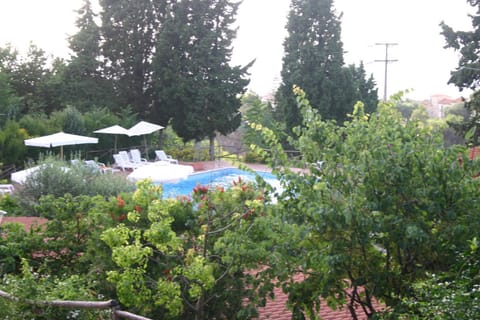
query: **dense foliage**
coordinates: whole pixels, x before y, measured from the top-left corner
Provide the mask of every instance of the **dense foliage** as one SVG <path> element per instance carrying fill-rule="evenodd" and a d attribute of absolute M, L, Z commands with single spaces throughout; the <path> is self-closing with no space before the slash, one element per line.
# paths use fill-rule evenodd
<path fill-rule="evenodd" d="M 367 78 L 363 65 L 344 67 L 343 44 L 341 40 L 341 16 L 337 16 L 333 6 L 333 0 L 293 0 L 288 18 L 287 29 L 288 35 L 284 43 L 285 52 L 281 74 L 282 82 L 276 94 L 276 102 L 278 110 L 278 118 L 285 122 L 287 130 L 291 134 L 291 129 L 302 122 L 301 114 L 296 104 L 292 89 L 294 85 L 300 86 L 308 93 L 308 97 L 312 104 L 325 119 L 336 119 L 340 125 L 347 118 L 347 114 L 358 100 L 363 101 L 368 112 L 375 110 L 378 101 L 376 88 L 372 77 Z"/>
<path fill-rule="evenodd" d="M 41 198 L 36 208 L 42 217 L 48 218 L 49 222 L 43 225 L 32 225 L 31 230 L 25 230 L 23 225 L 14 223 L 3 223 L 0 227 L 0 268 L 2 272 L 1 289 L 23 299 L 18 303 L 1 299 L 0 316 L 6 319 L 30 318 L 34 315 L 35 319 L 107 319 L 108 314 L 68 309 L 51 308 L 47 305 L 33 305 L 25 303 L 24 299 L 37 300 L 106 300 L 106 297 L 114 297 L 114 291 L 105 278 L 105 270 L 111 268 L 108 249 L 99 239 L 101 232 L 118 222 L 107 213 L 116 203 L 115 198 L 80 196 L 74 197 L 68 194 L 60 197 L 47 196 Z"/>
<path fill-rule="evenodd" d="M 101 30 L 95 21 L 96 16 L 93 11 L 89 0 L 85 0 L 83 6 L 77 11 L 78 15 L 76 25 L 79 31 L 69 39 L 70 48 L 73 53 L 69 61 L 61 71 L 62 80 L 62 96 L 65 104 L 74 106 L 82 112 L 85 112 L 99 108 L 105 108 L 115 112 L 128 105 L 122 103 L 113 90 L 113 83 L 104 74 L 105 65 L 101 58 L 101 49 L 100 45 L 101 35 Z"/>
<path fill-rule="evenodd" d="M 198 186 L 194 189 L 192 198 L 184 197 L 175 200 L 171 199 L 160 200 L 161 189 L 146 182 L 140 184 L 133 197 L 134 209 L 128 212 L 122 224 L 103 233 L 102 238 L 112 249 L 112 258 L 119 269 L 108 273 L 108 279 L 115 283 L 120 301 L 134 310 L 158 318 L 198 319 L 227 318 L 236 318 L 242 307 L 242 299 L 251 294 L 246 281 L 247 276 L 244 264 L 232 263 L 224 259 L 217 245 L 226 234 L 236 233 L 237 229 L 253 225 L 257 217 L 265 215 L 265 195 L 253 185 L 239 180 L 229 189 L 210 189 L 205 186 Z M 119 206 L 126 206 L 130 204 L 119 199 Z"/>
<path fill-rule="evenodd" d="M 173 129 L 186 141 L 191 140 L 199 141 L 205 138 L 210 139 L 210 156 L 214 157 L 214 139 L 217 134 L 225 135 L 240 127 L 241 116 L 239 109 L 241 104 L 238 95 L 244 92 L 249 82 L 246 78 L 249 65 L 245 67 L 231 66 L 232 42 L 237 31 L 232 28 L 239 2 L 223 0 L 191 0 L 178 2 L 171 5 L 171 11 L 166 19 L 159 37 L 154 64 L 153 82 L 156 94 L 154 114 L 162 117 L 171 116 Z"/>
<path fill-rule="evenodd" d="M 457 68 L 451 72 L 449 83 L 453 84 L 461 90 L 466 89 L 472 89 L 474 92 L 468 101 L 465 102 L 465 107 L 469 113 L 469 117 L 463 123 L 452 122 L 450 123 L 453 128 L 463 136 L 467 136 L 468 142 L 478 145 L 480 137 L 480 131 L 478 127 L 480 112 L 480 94 L 477 90 L 479 85 L 480 75 L 480 59 L 477 53 L 479 49 L 480 23 L 480 2 L 476 0 L 466 0 L 477 11 L 470 15 L 472 22 L 472 31 L 456 31 L 445 23 L 441 22 L 442 32 L 446 42 L 445 48 L 449 48 L 453 49 L 459 53 L 459 60 Z"/>
<path fill-rule="evenodd" d="M 349 122 L 340 127 L 329 121 L 324 121 L 316 110 L 310 107 L 303 91 L 297 88 L 297 94 L 304 121 L 302 126 L 295 129 L 298 138 L 290 140 L 301 152 L 308 165 L 310 174 L 299 175 L 289 170 L 289 160 L 271 131 L 263 129 L 263 133 L 273 152 L 269 158 L 282 168 L 279 172 L 286 183 L 286 190 L 278 199 L 278 206 L 275 211 L 276 220 L 282 223 L 275 224 L 278 246 L 268 257 L 276 257 L 274 263 L 267 260 L 271 275 L 288 279 L 292 274 L 301 273 L 305 279 L 302 283 L 288 282 L 283 287 L 289 294 L 291 308 L 299 314 L 313 315 L 320 299 L 325 299 L 334 305 L 346 305 L 352 312 L 359 303 L 369 317 L 379 312 L 375 299 L 394 309 L 402 304 L 403 298 L 412 296 L 416 283 L 427 278 L 428 274 L 451 270 L 456 262 L 457 252 L 467 249 L 469 239 L 478 234 L 478 203 L 476 199 L 480 181 L 474 178 L 480 169 L 478 161 L 469 161 L 465 149 L 461 147 L 444 148 L 440 133 L 413 121 L 405 122 L 391 104 L 380 104 L 378 113 L 364 114 L 362 104 L 357 104 Z M 240 261 L 246 259 L 239 254 L 235 254 Z M 252 250 L 258 243 L 251 242 Z"/>
<path fill-rule="evenodd" d="M 50 162 L 13 195 L 0 197 L 0 209 L 23 215 L 38 215 L 49 220 L 47 224 L 27 230 L 17 224 L 0 225 L 0 288 L 24 299 L 118 299 L 126 309 L 154 318 L 175 319 L 253 318 L 278 286 L 288 295 L 288 305 L 294 319 L 315 318 L 321 299 L 333 307 L 347 307 L 354 319 L 360 312 L 372 317 L 471 319 L 478 310 L 478 242 L 480 226 L 478 197 L 480 161 L 469 159 L 466 148 L 459 146 L 445 147 L 439 127 L 426 121 L 424 109 L 403 108 L 409 119 L 398 113 L 399 98 L 377 105 L 373 79 L 367 80 L 363 67 L 344 67 L 339 18 L 334 12 L 332 1 L 292 0 L 282 79 L 275 108 L 253 97 L 248 98 L 246 139 L 256 157 L 264 157 L 281 180 L 281 189 L 273 190 L 260 180 L 257 186 L 237 179 L 230 189 L 197 186 L 190 197 L 163 200 L 161 187 L 142 180 L 135 189 L 120 176 L 103 175 L 85 168 Z M 43 51 L 33 46 L 25 58 L 9 47 L 0 50 L 0 111 L 8 116 L 0 120 L 0 160 L 18 164 L 33 154 L 23 146 L 24 138 L 66 129 L 80 134 L 120 122 L 129 128 L 137 116 L 171 122 L 183 140 L 214 136 L 216 132 L 227 133 L 239 125 L 237 93 L 244 92 L 246 68 L 228 66 L 234 32 L 231 28 L 238 3 L 225 0 L 152 1 L 100 0 L 102 25 L 97 26 L 88 0 L 79 12 L 79 33 L 71 38 L 72 59 L 50 61 Z M 0 300 L 0 315 L 4 318 L 66 318 L 103 319 L 108 315 L 36 307 Z M 444 25 L 444 32 L 451 46 L 466 54 L 459 64 L 476 65 L 473 56 L 476 33 L 456 33 Z M 476 88 L 476 75 L 460 69 L 452 77 L 461 86 Z M 291 160 L 282 147 L 287 129 L 292 135 L 287 142 L 300 152 L 300 159 Z M 167 146 L 178 156 L 180 140 L 169 126 Z M 187 149 L 185 159 L 193 155 L 194 147 Z M 308 95 L 295 84 L 306 87 Z"/>
<path fill-rule="evenodd" d="M 469 247 L 462 252 L 458 252 L 458 259 L 453 264 L 450 270 L 436 274 L 429 274 L 427 279 L 414 285 L 414 294 L 404 302 L 404 308 L 399 308 L 392 313 L 399 316 L 407 316 L 411 319 L 474 319 L 479 315 L 480 285 L 478 279 L 480 272 L 479 247 L 478 238 L 474 237 L 469 243 Z"/>
<path fill-rule="evenodd" d="M 237 33 L 233 26 L 239 2 L 225 0 L 200 1 L 196 0 L 176 2 L 167 0 L 117 1 L 105 0 L 99 1 L 100 11 L 98 15 L 93 12 L 90 0 L 84 0 L 76 22 L 79 31 L 68 39 L 72 55 L 66 60 L 51 57 L 33 44 L 24 56 L 9 45 L 0 50 L 0 130 L 4 130 L 7 121 L 21 122 L 23 116 L 35 119 L 36 128 L 21 126 L 28 138 L 61 130 L 69 133 L 84 134 L 114 124 L 130 127 L 138 120 L 146 120 L 166 126 L 170 124 L 184 142 L 210 139 L 210 154 L 213 158 L 213 140 L 217 134 L 228 134 L 240 126 L 240 97 L 248 83 L 247 74 L 248 66 L 231 66 L 232 41 Z M 13 140 L 11 144 L 18 149 L 20 154 L 0 159 L 6 164 L 22 165 L 25 155 L 24 148 Z M 50 123 L 41 128 L 39 119 L 52 118 L 57 112 L 70 114 L 64 122 Z M 84 123 L 67 121 L 89 113 L 96 113 L 97 117 L 91 127 Z M 102 113 L 115 116 L 115 120 L 103 118 Z"/>
<path fill-rule="evenodd" d="M 220 239 L 241 229 L 250 229 L 257 219 L 264 219 L 266 215 L 265 205 L 268 199 L 263 191 L 253 184 L 238 180 L 228 189 L 196 186 L 192 196 L 175 199 L 162 199 L 161 188 L 146 181 L 139 183 L 134 193 L 120 193 L 117 197 L 91 196 L 48 196 L 40 198 L 36 209 L 41 216 L 50 219 L 47 224 L 26 233 L 20 225 L 6 224 L 0 230 L 3 236 L 0 241 L 0 266 L 5 275 L 0 289 L 9 291 L 24 299 L 81 299 L 94 300 L 110 298 L 118 298 L 123 305 L 131 310 L 154 318 L 185 319 L 238 318 L 242 318 L 243 298 L 256 295 L 248 285 L 247 265 L 233 263 L 222 258 L 223 246 L 218 247 Z M 0 314 L 6 316 L 15 311 L 27 315 L 32 311 L 27 305 L 8 305 Z M 58 310 L 39 310 L 39 314 L 46 318 L 54 316 Z M 45 294 L 48 289 L 60 283 L 58 289 Z M 36 287 L 35 291 L 27 290 L 32 286 Z"/>
<path fill-rule="evenodd" d="M 102 174 L 100 170 L 83 164 L 82 160 L 69 166 L 63 161 L 56 160 L 52 158 L 48 158 L 38 165 L 42 168 L 28 175 L 23 184 L 17 188 L 14 196 L 25 211 L 24 215 L 31 216 L 35 216 L 39 215 L 37 206 L 42 196 L 61 197 L 67 194 L 74 196 L 95 196 L 99 195 L 107 197 L 110 196 L 115 196 L 122 192 L 132 192 L 135 187 L 134 183 L 126 180 L 124 176 L 111 174 L 110 173 Z"/>
<path fill-rule="evenodd" d="M 249 148 L 250 145 L 255 145 L 262 148 L 268 148 L 268 145 L 264 142 L 262 138 L 255 129 L 251 128 L 251 124 L 255 123 L 256 125 L 260 125 L 269 128 L 274 131 L 276 135 L 285 139 L 286 137 L 285 128 L 285 124 L 280 122 L 276 121 L 274 115 L 275 111 L 272 104 L 270 103 L 263 102 L 259 96 L 253 93 L 249 93 L 242 98 L 242 118 L 244 119 L 244 123 L 241 128 L 242 132 L 242 142 L 246 147 L 247 153 L 244 161 L 252 163 L 259 162 L 264 160 L 260 155 Z"/>
<path fill-rule="evenodd" d="M 474 293 L 477 271 L 475 241 L 479 228 L 478 188 L 480 181 L 474 178 L 480 171 L 480 162 L 469 160 L 464 147 L 444 148 L 440 132 L 411 119 L 406 122 L 394 106 L 397 102 L 381 104 L 377 113 L 365 114 L 361 103 L 356 105 L 350 120 L 339 126 L 333 121 L 322 119 L 310 105 L 303 92 L 296 88 L 297 99 L 304 121 L 290 141 L 301 152 L 306 170 L 292 170 L 293 165 L 273 131 L 259 124 L 251 123 L 252 128 L 261 134 L 268 149 L 253 148 L 266 158 L 280 178 L 283 190 L 258 189 L 239 180 L 228 190 L 196 187 L 191 198 L 161 199 L 161 188 L 145 181 L 139 184 L 135 193 L 121 193 L 114 197 L 57 195 L 40 198 L 36 211 L 51 220 L 45 231 L 34 232 L 27 236 L 18 229 L 2 237 L 1 266 L 10 274 L 2 289 L 25 282 L 19 258 L 24 258 L 40 277 L 52 275 L 51 282 L 38 281 L 39 292 L 59 281 L 66 284 L 67 292 L 78 285 L 79 299 L 88 287 L 92 300 L 100 297 L 117 298 L 130 310 L 152 317 L 208 319 L 218 317 L 247 319 L 253 317 L 277 285 L 288 295 L 288 306 L 296 318 L 313 317 L 322 299 L 334 307 L 344 306 L 356 314 L 363 312 L 370 316 L 381 316 L 382 310 L 377 301 L 390 310 L 384 317 L 429 315 L 449 294 Z M 465 309 L 465 304 L 457 299 L 445 312 L 459 316 Z M 452 277 L 456 279 L 451 286 L 442 285 Z M 75 274 L 80 280 L 74 284 L 69 284 Z M 50 260 L 52 251 L 59 255 Z M 437 298 L 428 301 L 430 293 Z M 459 253 L 465 256 L 458 262 Z"/>

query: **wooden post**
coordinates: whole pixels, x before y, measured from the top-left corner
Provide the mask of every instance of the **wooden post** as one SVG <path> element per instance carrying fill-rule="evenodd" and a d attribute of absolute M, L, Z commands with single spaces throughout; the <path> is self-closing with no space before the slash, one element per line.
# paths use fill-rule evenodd
<path fill-rule="evenodd" d="M 15 302 L 21 302 L 32 305 L 41 306 L 49 306 L 63 308 L 91 309 L 110 309 L 112 314 L 112 320 L 119 320 L 122 318 L 133 320 L 152 320 L 152 319 L 141 316 L 124 311 L 121 311 L 119 302 L 115 300 L 101 301 L 82 301 L 60 300 L 47 301 L 26 299 L 21 299 L 1 290 L 0 291 L 0 297 L 8 299 Z"/>

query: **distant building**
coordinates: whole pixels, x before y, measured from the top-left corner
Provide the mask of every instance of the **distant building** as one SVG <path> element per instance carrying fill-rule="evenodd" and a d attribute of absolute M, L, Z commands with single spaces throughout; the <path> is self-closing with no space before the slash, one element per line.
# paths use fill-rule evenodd
<path fill-rule="evenodd" d="M 444 118 L 445 114 L 445 110 L 447 107 L 463 102 L 462 98 L 452 98 L 449 96 L 440 94 L 437 94 L 430 96 L 430 99 L 417 102 L 425 107 L 428 113 L 430 118 Z"/>

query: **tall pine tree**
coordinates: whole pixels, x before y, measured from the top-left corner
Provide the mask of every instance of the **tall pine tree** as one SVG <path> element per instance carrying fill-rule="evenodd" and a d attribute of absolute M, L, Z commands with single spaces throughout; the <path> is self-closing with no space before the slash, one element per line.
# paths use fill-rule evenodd
<path fill-rule="evenodd" d="M 82 6 L 77 12 L 79 16 L 76 22 L 79 31 L 69 39 L 70 50 L 74 51 L 69 63 L 64 70 L 64 95 L 67 104 L 75 106 L 79 111 L 88 111 L 95 107 L 106 107 L 112 109 L 118 106 L 115 102 L 112 85 L 102 74 L 102 69 L 100 45 L 100 29 L 94 20 L 96 16 L 92 9 L 91 0 L 85 0 Z"/>
<path fill-rule="evenodd" d="M 155 110 L 157 115 L 165 114 L 171 117 L 174 130 L 186 141 L 194 139 L 199 141 L 207 137 L 210 141 L 210 156 L 214 158 L 214 139 L 218 133 L 225 135 L 239 127 L 241 118 L 239 110 L 241 103 L 238 95 L 243 93 L 248 83 L 246 76 L 248 67 L 230 66 L 232 42 L 237 32 L 231 26 L 234 22 L 239 3 L 228 0 L 187 0 L 175 3 L 171 8 L 171 14 L 162 27 L 154 61 L 155 66 L 154 79 L 156 97 Z"/>
<path fill-rule="evenodd" d="M 284 43 L 285 52 L 281 74 L 282 82 L 276 94 L 277 116 L 284 121 L 288 131 L 301 123 L 301 117 L 292 90 L 293 85 L 300 86 L 307 94 L 312 106 L 317 109 L 324 119 L 333 119 L 340 123 L 344 121 L 358 98 L 362 96 L 371 103 L 377 100 L 377 94 L 374 88 L 360 94 L 359 82 L 357 78 L 362 75 L 363 65 L 359 68 L 344 68 L 343 45 L 341 38 L 341 16 L 337 15 L 333 6 L 333 0 L 292 0 L 287 25 L 288 35 Z M 369 85 L 374 84 L 365 80 L 360 83 Z"/>
<path fill-rule="evenodd" d="M 152 100 L 151 73 L 152 75 L 151 64 L 156 44 L 159 27 L 161 25 L 167 0 L 99 0 L 102 10 L 102 23 L 101 27 L 102 43 L 102 54 L 105 58 L 105 71 L 110 80 L 113 81 L 116 94 L 122 107 L 129 106 L 142 117 L 148 115 Z"/>

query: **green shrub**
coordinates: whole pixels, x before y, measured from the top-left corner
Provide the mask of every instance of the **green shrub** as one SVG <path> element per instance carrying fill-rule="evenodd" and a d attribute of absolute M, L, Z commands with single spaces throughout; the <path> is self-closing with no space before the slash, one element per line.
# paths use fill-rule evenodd
<path fill-rule="evenodd" d="M 250 151 L 246 153 L 244 161 L 248 163 L 266 163 L 264 158 L 258 152 L 252 151 Z"/>
<path fill-rule="evenodd" d="M 53 275 L 44 275 L 33 271 L 26 260 L 22 260 L 22 275 L 5 275 L 0 281 L 1 286 L 3 290 L 20 299 L 20 301 L 13 301 L 2 298 L 0 301 L 0 315 L 2 319 L 93 319 L 111 319 L 111 313 L 109 309 L 105 310 L 64 308 L 54 307 L 46 305 L 36 304 L 26 302 L 27 300 L 34 301 L 69 300 L 97 300 L 96 294 L 89 289 L 89 284 L 82 277 L 75 275 L 65 277 Z"/>
<path fill-rule="evenodd" d="M 8 121 L 5 126 L 0 132 L 0 162 L 7 164 L 20 164 L 26 153 L 26 146 L 24 145 L 24 141 L 27 137 L 25 130 L 21 128 L 17 122 L 12 121 Z"/>
<path fill-rule="evenodd" d="M 40 198 L 45 195 L 51 195 L 55 197 L 61 197 L 68 193 L 73 196 L 86 195 L 93 196 L 97 195 L 108 196 L 114 196 L 121 192 L 129 192 L 135 189 L 134 183 L 127 180 L 123 175 L 109 174 L 102 174 L 99 170 L 94 170 L 81 164 L 70 166 L 63 162 L 49 158 L 39 165 L 42 170 L 37 170 L 28 177 L 23 185 L 15 194 L 16 199 L 25 211 L 26 215 L 37 215 L 35 208 Z"/>
<path fill-rule="evenodd" d="M 195 142 L 183 142 L 181 138 L 174 132 L 171 126 L 167 126 L 163 131 L 161 137 L 161 145 L 153 143 L 151 147 L 152 151 L 152 155 L 154 158 L 153 150 L 158 149 L 163 149 L 166 153 L 170 155 L 174 158 L 184 161 L 204 161 L 209 160 L 208 145 L 208 141 Z"/>
<path fill-rule="evenodd" d="M 3 194 L 5 195 L 0 195 L 0 210 L 3 210 L 7 212 L 9 216 L 13 216 L 22 215 L 23 211 L 19 203 L 17 198 L 9 194 Z"/>

